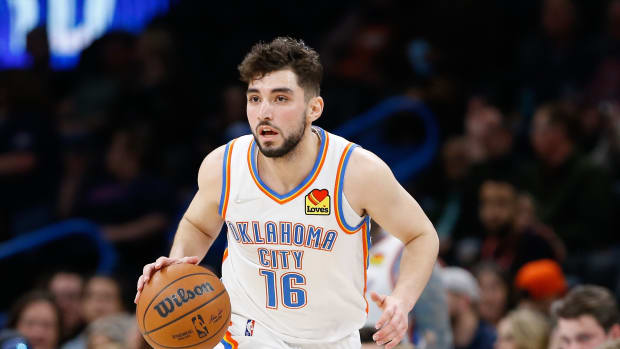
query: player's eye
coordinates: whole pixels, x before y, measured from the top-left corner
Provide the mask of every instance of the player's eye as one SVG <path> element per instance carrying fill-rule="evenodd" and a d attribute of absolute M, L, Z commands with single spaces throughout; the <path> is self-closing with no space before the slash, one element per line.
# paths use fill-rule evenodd
<path fill-rule="evenodd" d="M 248 102 L 251 103 L 255 103 L 259 101 L 260 100 L 258 96 L 254 95 L 248 97 Z"/>
<path fill-rule="evenodd" d="M 284 102 L 288 100 L 288 98 L 286 96 L 280 95 L 276 97 L 276 101 L 279 102 Z"/>

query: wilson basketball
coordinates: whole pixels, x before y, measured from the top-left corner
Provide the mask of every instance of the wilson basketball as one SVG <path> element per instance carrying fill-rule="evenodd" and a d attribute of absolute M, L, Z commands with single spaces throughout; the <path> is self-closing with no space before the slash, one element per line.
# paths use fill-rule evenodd
<path fill-rule="evenodd" d="M 146 341 L 154 348 L 213 348 L 224 336 L 230 323 L 231 307 L 228 293 L 218 277 L 207 269 L 196 265 L 183 263 L 171 265 L 153 274 L 149 282 L 145 285 L 137 305 L 136 316 L 139 328 Z"/>

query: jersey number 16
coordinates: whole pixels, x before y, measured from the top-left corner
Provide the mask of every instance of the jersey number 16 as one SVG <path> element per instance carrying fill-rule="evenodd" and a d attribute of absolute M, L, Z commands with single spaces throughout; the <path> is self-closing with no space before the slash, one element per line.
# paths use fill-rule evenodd
<path fill-rule="evenodd" d="M 280 292 L 283 305 L 288 308 L 295 309 L 304 307 L 307 303 L 307 297 L 306 290 L 297 286 L 306 284 L 305 276 L 299 273 L 291 272 L 283 274 L 280 278 L 280 284 L 281 288 Z M 276 273 L 272 270 L 264 269 L 260 269 L 258 273 L 265 278 L 266 292 L 266 307 L 270 309 L 278 309 L 277 299 L 278 288 L 277 286 Z"/>

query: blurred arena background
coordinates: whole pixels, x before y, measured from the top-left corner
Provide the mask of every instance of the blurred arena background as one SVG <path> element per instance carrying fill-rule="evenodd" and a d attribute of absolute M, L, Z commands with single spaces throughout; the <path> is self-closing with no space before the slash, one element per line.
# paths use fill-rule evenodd
<path fill-rule="evenodd" d="M 47 293 L 30 293 L 34 290 L 51 290 L 62 317 L 46 338 L 32 339 L 34 348 L 97 348 L 96 335 L 124 342 L 126 333 L 113 328 L 134 323 L 121 314 L 133 312 L 134 285 L 143 265 L 168 252 L 177 222 L 196 189 L 196 171 L 207 152 L 248 131 L 245 113 L 245 86 L 239 82 L 236 67 L 253 43 L 284 35 L 300 38 L 320 52 L 325 71 L 322 93 L 327 105 L 318 125 L 350 139 L 381 155 L 431 218 L 441 238 L 440 265 L 460 267 L 473 273 L 479 290 L 474 313 L 494 328 L 506 313 L 526 301 L 548 314 L 549 304 L 577 284 L 598 284 L 620 297 L 620 242 L 618 235 L 620 209 L 620 0 L 526 0 L 342 1 L 272 2 L 161 0 L 0 0 L 0 269 L 1 273 L 0 328 L 15 328 L 30 299 L 46 300 Z M 222 233 L 203 263 L 218 272 L 226 238 Z M 457 276 L 444 284 L 447 291 L 468 289 L 468 279 Z M 92 324 L 113 314 L 111 325 Z M 118 347 L 139 347 L 138 336 L 135 343 Z"/>

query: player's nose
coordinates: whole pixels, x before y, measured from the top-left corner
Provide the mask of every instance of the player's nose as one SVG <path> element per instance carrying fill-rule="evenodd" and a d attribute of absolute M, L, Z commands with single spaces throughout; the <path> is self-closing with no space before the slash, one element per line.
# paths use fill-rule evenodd
<path fill-rule="evenodd" d="M 265 101 L 264 101 L 260 104 L 259 109 L 259 111 L 258 115 L 260 120 L 265 120 L 272 119 L 272 114 L 273 112 L 271 104 Z"/>

